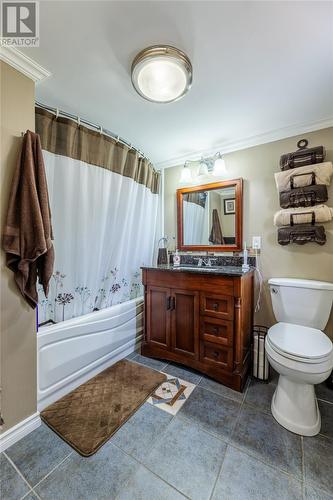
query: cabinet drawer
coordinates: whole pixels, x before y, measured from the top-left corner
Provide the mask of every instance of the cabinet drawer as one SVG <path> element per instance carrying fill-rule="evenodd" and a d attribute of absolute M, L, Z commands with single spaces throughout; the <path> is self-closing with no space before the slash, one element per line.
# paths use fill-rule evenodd
<path fill-rule="evenodd" d="M 201 318 L 200 332 L 200 336 L 203 340 L 223 345 L 229 347 L 233 346 L 233 331 L 234 325 L 232 321 L 218 319 L 211 317 L 207 316 Z"/>
<path fill-rule="evenodd" d="M 210 365 L 232 371 L 233 367 L 233 349 L 224 347 L 220 345 L 209 342 L 201 341 L 200 346 L 200 361 Z"/>
<path fill-rule="evenodd" d="M 234 311 L 234 300 L 232 296 L 201 293 L 200 302 L 201 314 L 214 317 L 223 319 L 232 320 Z"/>

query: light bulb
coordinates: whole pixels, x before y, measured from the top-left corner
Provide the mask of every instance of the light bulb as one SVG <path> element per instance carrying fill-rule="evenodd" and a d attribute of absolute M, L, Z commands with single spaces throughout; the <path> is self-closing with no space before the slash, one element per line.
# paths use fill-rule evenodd
<path fill-rule="evenodd" d="M 213 169 L 213 172 L 212 172 L 214 176 L 220 176 L 226 173 L 226 167 L 224 159 L 220 156 L 215 160 L 215 161 Z"/>
<path fill-rule="evenodd" d="M 198 176 L 204 176 L 208 175 L 208 169 L 207 164 L 203 161 L 201 161 L 200 164 L 198 174 Z"/>
<path fill-rule="evenodd" d="M 181 183 L 188 183 L 192 182 L 192 175 L 190 170 L 185 164 L 181 172 L 181 175 L 179 181 Z"/>

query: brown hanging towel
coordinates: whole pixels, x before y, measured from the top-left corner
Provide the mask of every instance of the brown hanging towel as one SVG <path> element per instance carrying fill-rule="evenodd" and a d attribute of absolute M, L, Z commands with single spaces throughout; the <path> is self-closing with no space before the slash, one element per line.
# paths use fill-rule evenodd
<path fill-rule="evenodd" d="M 222 245 L 225 243 L 224 240 L 221 227 L 218 213 L 217 209 L 213 209 L 212 214 L 212 225 L 211 232 L 209 238 L 209 242 L 216 245 Z"/>
<path fill-rule="evenodd" d="M 39 135 L 27 130 L 23 139 L 22 146 L 12 183 L 7 216 L 4 227 L 2 245 L 6 255 L 6 266 L 14 272 L 14 279 L 20 291 L 27 302 L 32 308 L 36 308 L 38 302 L 37 283 L 37 278 L 42 285 L 46 296 L 48 292 L 49 281 L 53 273 L 54 256 L 52 228 L 46 177 Z"/>

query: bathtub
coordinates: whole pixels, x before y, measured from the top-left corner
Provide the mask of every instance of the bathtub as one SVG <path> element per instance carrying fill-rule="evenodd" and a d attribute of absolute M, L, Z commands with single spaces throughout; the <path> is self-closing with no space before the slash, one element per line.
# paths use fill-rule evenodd
<path fill-rule="evenodd" d="M 135 299 L 98 311 L 49 326 L 40 327 L 37 337 L 37 369 L 38 377 L 37 390 L 38 410 L 40 411 L 101 371 L 128 355 L 139 347 L 143 334 L 143 297 Z"/>

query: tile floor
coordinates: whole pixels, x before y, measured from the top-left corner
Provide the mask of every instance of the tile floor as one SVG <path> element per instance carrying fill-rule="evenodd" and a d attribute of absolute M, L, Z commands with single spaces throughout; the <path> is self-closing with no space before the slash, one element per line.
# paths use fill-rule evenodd
<path fill-rule="evenodd" d="M 193 371 L 171 364 L 134 355 L 132 360 L 195 384 L 195 389 L 175 416 L 147 403 L 143 405 L 123 427 L 91 458 L 82 458 L 48 428 L 43 425 L 0 455 L 1 480 L 0 497 L 5 500 L 19 499 L 94 500 L 106 499 L 133 500 L 178 500 L 186 498 L 204 500 L 297 500 L 333 500 L 333 393 L 322 384 L 317 390 L 323 421 L 321 434 L 314 438 L 302 438 L 287 431 L 278 425 L 270 414 L 270 402 L 277 379 L 267 384 L 251 380 L 243 394 L 235 392 Z"/>

